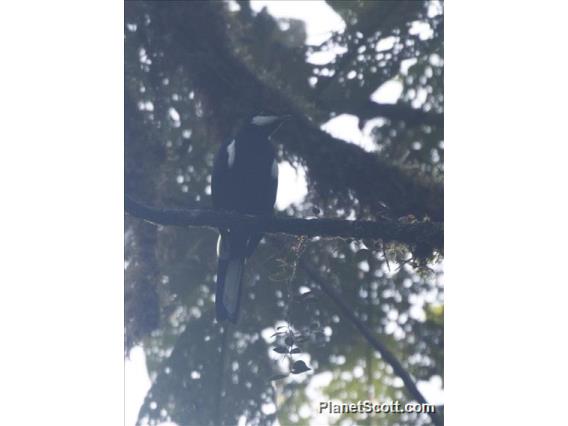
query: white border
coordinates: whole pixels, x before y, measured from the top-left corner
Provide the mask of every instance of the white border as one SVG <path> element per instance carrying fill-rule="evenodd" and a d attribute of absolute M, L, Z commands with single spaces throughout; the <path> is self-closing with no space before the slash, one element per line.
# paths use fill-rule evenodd
<path fill-rule="evenodd" d="M 564 268 L 567 251 L 567 183 L 566 89 L 565 16 L 560 2 L 446 2 L 445 7 L 446 181 L 445 190 L 446 210 L 445 365 L 446 425 L 508 424 L 512 425 L 559 424 L 564 421 L 568 352 L 566 344 L 568 285 Z"/>
<path fill-rule="evenodd" d="M 123 423 L 123 37 L 123 6 L 117 1 L 78 2 L 71 1 L 57 2 L 26 1 L 4 3 L 0 15 L 1 64 L 0 69 L 1 126 L 0 145 L 1 243 L 0 351 L 0 400 L 3 408 L 2 425 L 118 425 Z"/>

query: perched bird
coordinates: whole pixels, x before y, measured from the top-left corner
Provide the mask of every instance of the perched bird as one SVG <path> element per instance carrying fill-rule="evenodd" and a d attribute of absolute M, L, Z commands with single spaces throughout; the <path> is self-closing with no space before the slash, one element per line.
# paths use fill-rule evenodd
<path fill-rule="evenodd" d="M 272 214 L 276 198 L 278 181 L 278 167 L 274 149 L 270 143 L 269 138 L 288 117 L 272 115 L 255 115 L 247 120 L 237 133 L 234 139 L 228 141 L 221 146 L 215 159 L 212 177 L 212 194 L 213 206 L 218 209 L 263 216 Z M 234 323 L 238 317 L 243 273 L 246 259 L 251 256 L 262 238 L 262 233 L 251 233 L 237 227 L 221 229 L 217 246 L 218 262 L 216 292 L 216 315 L 218 322 L 228 319 Z"/>

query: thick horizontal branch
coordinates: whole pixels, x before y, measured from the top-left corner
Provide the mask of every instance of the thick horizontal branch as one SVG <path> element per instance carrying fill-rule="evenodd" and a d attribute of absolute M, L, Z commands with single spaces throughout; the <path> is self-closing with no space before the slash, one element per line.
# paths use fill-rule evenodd
<path fill-rule="evenodd" d="M 165 209 L 146 206 L 126 196 L 125 201 L 125 211 L 134 216 L 157 224 L 179 226 L 206 226 L 221 228 L 238 226 L 242 228 L 269 233 L 283 233 L 292 235 L 332 237 L 381 239 L 385 241 L 395 241 L 415 246 L 427 247 L 432 250 L 443 251 L 443 224 L 433 222 L 406 224 L 393 221 L 380 222 L 351 220 L 329 219 L 305 219 L 286 217 L 262 217 L 209 209 Z"/>

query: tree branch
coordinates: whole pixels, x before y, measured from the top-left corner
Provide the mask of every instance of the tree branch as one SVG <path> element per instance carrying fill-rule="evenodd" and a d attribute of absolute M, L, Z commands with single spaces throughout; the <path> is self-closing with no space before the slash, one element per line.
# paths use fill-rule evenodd
<path fill-rule="evenodd" d="M 220 140 L 230 135 L 234 121 L 248 113 L 263 109 L 292 114 L 297 118 L 293 125 L 285 125 L 279 130 L 277 140 L 283 144 L 286 151 L 304 160 L 310 181 L 321 196 L 327 196 L 330 188 L 342 195 L 353 193 L 358 199 L 361 205 L 373 211 L 379 202 L 385 202 L 397 217 L 413 213 L 417 217 L 428 216 L 437 222 L 443 220 L 443 184 L 429 179 L 419 177 L 368 152 L 358 146 L 333 137 L 320 129 L 319 124 L 308 119 L 317 108 L 300 95 L 290 88 L 283 89 L 277 82 L 269 82 L 239 56 L 235 54 L 234 41 L 226 34 L 227 19 L 220 2 L 194 2 L 190 9 L 181 2 L 174 22 L 159 5 L 150 3 L 153 25 L 167 27 L 169 38 L 155 38 L 156 48 L 166 53 L 162 59 L 169 62 L 171 67 L 183 67 L 199 90 L 199 94 L 214 112 L 203 119 L 214 121 L 215 136 Z M 369 117 L 383 114 L 392 118 L 402 111 L 390 108 L 367 104 L 362 106 Z M 435 121 L 440 119 L 428 115 L 428 120 Z"/>
<path fill-rule="evenodd" d="M 161 225 L 210 227 L 219 228 L 237 226 L 253 231 L 260 231 L 268 233 L 283 233 L 293 235 L 332 237 L 381 239 L 385 241 L 395 241 L 415 246 L 426 247 L 431 251 L 435 250 L 443 251 L 443 224 L 434 222 L 406 224 L 393 221 L 376 222 L 363 220 L 359 221 L 335 219 L 304 219 L 288 217 L 262 217 L 209 209 L 164 209 L 147 206 L 136 201 L 126 195 L 125 200 L 125 211 L 133 216 Z"/>
<path fill-rule="evenodd" d="M 302 270 L 306 273 L 310 280 L 317 284 L 332 300 L 339 308 L 341 313 L 352 323 L 372 347 L 380 354 L 383 361 L 390 365 L 397 376 L 401 378 L 406 388 L 412 397 L 421 404 L 427 404 L 426 400 L 415 384 L 414 380 L 399 361 L 380 340 L 376 338 L 366 326 L 344 302 L 341 296 L 323 279 L 319 275 L 314 269 L 303 260 L 300 260 L 299 264 Z M 438 413 L 428 413 L 435 425 L 439 426 L 443 425 L 443 420 Z"/>
<path fill-rule="evenodd" d="M 415 17 L 418 18 L 420 10 L 424 6 L 419 2 L 408 0 L 402 1 L 367 2 L 359 11 L 356 23 L 350 26 L 350 33 L 361 32 L 364 40 L 380 30 L 386 36 L 390 35 L 392 29 L 405 18 Z M 335 67 L 336 73 L 331 77 L 320 81 L 315 90 L 320 94 L 328 89 L 333 85 L 337 85 L 339 78 L 345 75 L 350 65 L 352 65 L 358 54 L 357 48 L 360 46 L 360 40 L 356 39 L 351 42 L 347 51 L 342 56 L 338 58 Z M 341 8 L 347 3 L 342 1 L 327 1 L 328 4 L 341 15 Z M 386 77 L 384 81 L 389 80 Z"/>
<path fill-rule="evenodd" d="M 356 115 L 364 120 L 368 120 L 378 117 L 384 117 L 393 120 L 401 120 L 410 125 L 418 125 L 422 124 L 438 126 L 443 126 L 444 118 L 443 114 L 432 112 L 426 112 L 420 109 L 416 109 L 403 104 L 389 104 L 379 103 L 369 100 L 352 109 L 347 105 L 337 105 L 337 111 Z"/>

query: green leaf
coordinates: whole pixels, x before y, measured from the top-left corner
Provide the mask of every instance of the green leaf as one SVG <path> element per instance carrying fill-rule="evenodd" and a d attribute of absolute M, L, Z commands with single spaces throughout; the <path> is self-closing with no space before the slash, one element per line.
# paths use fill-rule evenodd
<path fill-rule="evenodd" d="M 289 349 L 283 346 L 277 346 L 273 348 L 274 351 L 281 354 L 287 354 L 289 353 Z"/>
<path fill-rule="evenodd" d="M 305 363 L 304 361 L 300 360 L 299 360 L 295 362 L 294 363 L 291 370 L 292 375 L 293 374 L 298 374 L 311 370 Z"/>
<path fill-rule="evenodd" d="M 283 379 L 289 376 L 289 374 L 276 374 L 278 375 L 274 375 L 269 378 L 269 381 L 275 381 Z"/>

